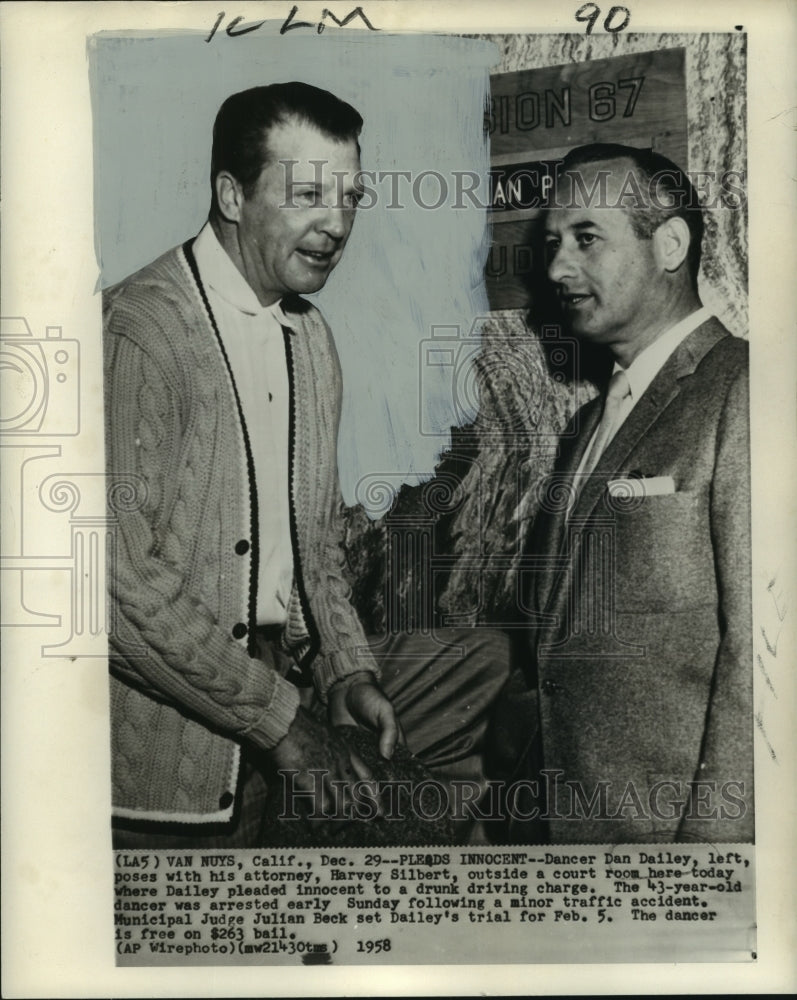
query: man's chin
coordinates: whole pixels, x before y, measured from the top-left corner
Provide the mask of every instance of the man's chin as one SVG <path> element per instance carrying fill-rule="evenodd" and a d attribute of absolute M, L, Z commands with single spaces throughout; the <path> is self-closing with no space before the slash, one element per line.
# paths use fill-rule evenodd
<path fill-rule="evenodd" d="M 582 315 L 575 313 L 565 317 L 565 324 L 569 332 L 583 339 L 593 341 L 599 341 L 601 337 L 601 331 L 596 323 L 591 321 L 591 317 Z"/>
<path fill-rule="evenodd" d="M 583 322 L 579 321 L 578 317 L 570 316 L 565 316 L 563 320 L 563 325 L 567 333 L 584 338 L 589 337 L 588 329 Z"/>
<path fill-rule="evenodd" d="M 334 268 L 334 264 L 325 270 L 315 269 L 309 273 L 305 272 L 294 277 L 290 284 L 290 290 L 296 294 L 310 294 L 318 291 L 323 288 Z"/>

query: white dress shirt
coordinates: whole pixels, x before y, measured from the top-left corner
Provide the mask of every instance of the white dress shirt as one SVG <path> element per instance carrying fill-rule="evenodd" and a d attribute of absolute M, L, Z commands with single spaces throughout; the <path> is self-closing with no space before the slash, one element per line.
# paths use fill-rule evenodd
<path fill-rule="evenodd" d="M 255 472 L 258 506 L 259 548 L 258 592 L 256 614 L 258 624 L 283 624 L 286 619 L 286 608 L 293 580 L 293 554 L 291 545 L 288 470 L 289 440 L 289 383 L 282 326 L 292 326 L 278 303 L 265 307 L 260 304 L 255 293 L 219 242 L 208 222 L 194 241 L 193 250 L 197 265 L 233 374 L 247 428 Z"/>
<path fill-rule="evenodd" d="M 636 404 L 675 350 L 688 335 L 713 315 L 709 309 L 703 306 L 670 328 L 657 338 L 637 356 L 625 371 L 630 387 L 630 392 L 623 401 L 620 413 L 614 429 L 615 435 Z M 581 474 L 586 461 L 590 453 L 592 442 L 597 432 L 597 427 L 584 453 L 576 475 Z M 615 362 L 613 373 L 619 370 L 623 367 Z"/>

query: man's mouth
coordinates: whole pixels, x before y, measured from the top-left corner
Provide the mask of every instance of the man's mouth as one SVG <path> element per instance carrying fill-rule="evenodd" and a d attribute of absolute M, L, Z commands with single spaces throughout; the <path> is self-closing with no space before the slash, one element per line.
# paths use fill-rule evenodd
<path fill-rule="evenodd" d="M 330 263 L 335 252 L 334 250 L 326 251 L 318 251 L 299 247 L 297 251 L 303 258 L 312 264 L 318 266 L 324 266 Z"/>
<path fill-rule="evenodd" d="M 563 306 L 567 309 L 577 309 L 593 297 L 589 294 L 585 293 L 572 294 L 564 293 L 560 293 L 560 300 Z"/>

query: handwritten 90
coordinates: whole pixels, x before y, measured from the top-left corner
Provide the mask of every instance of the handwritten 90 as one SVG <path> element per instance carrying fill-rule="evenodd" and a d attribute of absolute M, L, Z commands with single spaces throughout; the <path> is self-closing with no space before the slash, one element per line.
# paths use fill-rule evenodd
<path fill-rule="evenodd" d="M 630 22 L 631 14 L 629 9 L 623 6 L 612 6 L 608 12 L 603 22 L 603 29 L 609 33 L 617 33 L 624 30 Z M 601 10 L 595 3 L 589 2 L 582 5 L 575 13 L 575 20 L 586 24 L 585 31 L 587 35 L 591 34 L 601 14 Z"/>

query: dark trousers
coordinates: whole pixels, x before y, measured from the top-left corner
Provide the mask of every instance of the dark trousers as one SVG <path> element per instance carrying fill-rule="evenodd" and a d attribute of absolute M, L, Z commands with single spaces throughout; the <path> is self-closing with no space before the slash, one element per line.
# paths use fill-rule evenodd
<path fill-rule="evenodd" d="M 505 634 L 495 629 L 478 628 L 474 629 L 440 629 L 431 634 L 413 633 L 369 637 L 370 649 L 382 669 L 381 686 L 393 704 L 411 751 L 429 770 L 440 782 L 459 780 L 485 787 L 484 746 L 490 709 L 509 676 L 509 642 Z M 233 822 L 225 827 L 151 825 L 147 829 L 114 823 L 113 836 L 114 848 L 237 848 L 256 847 L 268 790 L 266 778 L 253 756 L 245 753 L 242 765 L 238 807 Z M 302 702 L 313 711 L 319 710 L 311 689 L 304 689 Z"/>

